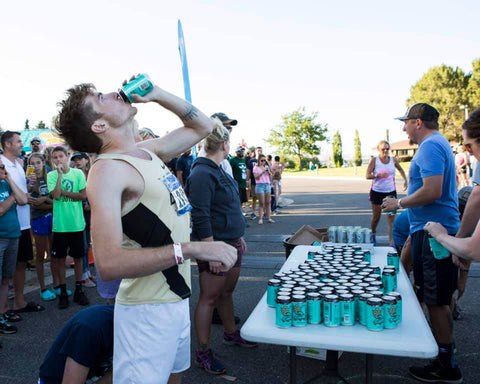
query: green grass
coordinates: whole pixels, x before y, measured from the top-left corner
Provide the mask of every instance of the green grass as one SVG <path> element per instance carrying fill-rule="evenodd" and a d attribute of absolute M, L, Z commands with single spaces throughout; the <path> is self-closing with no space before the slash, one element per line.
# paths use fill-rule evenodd
<path fill-rule="evenodd" d="M 366 170 L 367 166 L 356 167 L 356 173 L 354 167 L 346 168 L 322 168 L 318 169 L 318 173 L 316 170 L 311 171 L 307 170 L 301 170 L 303 171 L 295 170 L 285 169 L 285 175 L 300 176 L 308 176 L 331 177 L 352 177 L 365 178 Z M 404 162 L 400 164 L 408 177 L 408 171 L 410 166 L 410 162 Z M 397 177 L 400 177 L 400 175 L 397 170 Z"/>

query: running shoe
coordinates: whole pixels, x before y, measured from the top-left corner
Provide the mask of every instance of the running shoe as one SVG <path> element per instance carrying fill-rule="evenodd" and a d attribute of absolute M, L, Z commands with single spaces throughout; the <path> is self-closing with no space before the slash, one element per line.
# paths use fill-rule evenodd
<path fill-rule="evenodd" d="M 85 306 L 89 305 L 89 299 L 81 289 L 76 289 L 74 293 L 73 301 L 76 303 L 78 303 L 80 305 Z"/>
<path fill-rule="evenodd" d="M 257 217 L 253 212 L 250 216 L 251 221 L 252 220 L 255 220 Z"/>
<path fill-rule="evenodd" d="M 17 332 L 17 327 L 10 325 L 10 323 L 6 320 L 4 315 L 0 315 L 0 333 L 7 334 L 13 334 Z"/>
<path fill-rule="evenodd" d="M 92 279 L 88 278 L 84 280 L 82 280 L 82 285 L 83 287 L 92 288 L 96 287 L 96 285 L 94 281 Z"/>
<path fill-rule="evenodd" d="M 275 223 L 275 221 L 274 220 L 270 218 L 270 219 L 267 220 L 268 223 Z"/>
<path fill-rule="evenodd" d="M 52 301 L 56 299 L 56 294 L 50 290 L 49 289 L 45 289 L 42 293 L 42 291 L 40 292 L 40 296 L 43 301 Z"/>
<path fill-rule="evenodd" d="M 59 288 L 55 288 L 51 287 L 50 289 L 57 297 L 60 296 L 61 292 L 61 289 Z M 72 295 L 72 291 L 68 289 L 65 291 L 67 291 L 67 295 L 70 296 Z"/>
<path fill-rule="evenodd" d="M 259 225 L 262 225 L 263 223 L 263 219 L 259 219 L 258 222 Z"/>
<path fill-rule="evenodd" d="M 257 347 L 258 343 L 250 342 L 244 339 L 240 336 L 240 331 L 238 330 L 233 333 L 229 334 L 225 332 L 224 333 L 223 343 L 227 345 L 236 345 L 243 348 L 252 348 Z"/>
<path fill-rule="evenodd" d="M 463 378 L 460 370 L 458 366 L 454 368 L 448 367 L 443 366 L 437 358 L 429 364 L 423 367 L 409 367 L 409 374 L 414 378 L 420 381 L 430 383 L 437 383 L 458 384 L 463 383 Z"/>
<path fill-rule="evenodd" d="M 210 348 L 202 352 L 197 349 L 195 352 L 195 363 L 198 367 L 202 368 L 207 372 L 211 374 L 218 375 L 225 374 L 226 370 L 223 364 L 217 359 L 215 357 L 212 350 Z"/>

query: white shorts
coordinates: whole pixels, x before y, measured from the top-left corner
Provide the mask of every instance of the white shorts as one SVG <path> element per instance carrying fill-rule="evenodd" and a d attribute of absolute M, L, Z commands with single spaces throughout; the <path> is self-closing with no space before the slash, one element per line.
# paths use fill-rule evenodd
<path fill-rule="evenodd" d="M 171 373 L 178 373 L 187 370 L 190 366 L 190 327 L 189 300 L 187 299 L 175 303 L 155 304 L 127 305 L 115 304 L 114 321 L 114 348 L 113 371 L 113 384 L 131 384 L 135 383 L 142 384 L 166 384 Z"/>

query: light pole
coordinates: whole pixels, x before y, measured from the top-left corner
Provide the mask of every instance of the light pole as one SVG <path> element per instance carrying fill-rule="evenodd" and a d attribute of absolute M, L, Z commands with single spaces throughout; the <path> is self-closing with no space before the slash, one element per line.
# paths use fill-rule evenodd
<path fill-rule="evenodd" d="M 468 105 L 463 105 L 459 106 L 460 109 L 464 109 L 465 113 L 465 120 L 467 120 L 469 116 L 468 113 Z"/>

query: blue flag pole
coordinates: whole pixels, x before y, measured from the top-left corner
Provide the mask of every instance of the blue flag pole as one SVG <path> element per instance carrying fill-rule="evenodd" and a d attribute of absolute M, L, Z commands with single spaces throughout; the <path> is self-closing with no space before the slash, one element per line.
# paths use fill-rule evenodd
<path fill-rule="evenodd" d="M 184 86 L 185 100 L 191 103 L 192 102 L 190 86 L 189 74 L 187 60 L 186 50 L 185 43 L 182 26 L 180 19 L 178 21 L 178 45 L 182 69 L 183 78 Z M 194 159 L 197 157 L 197 149 L 195 145 L 192 149 L 192 155 Z"/>

